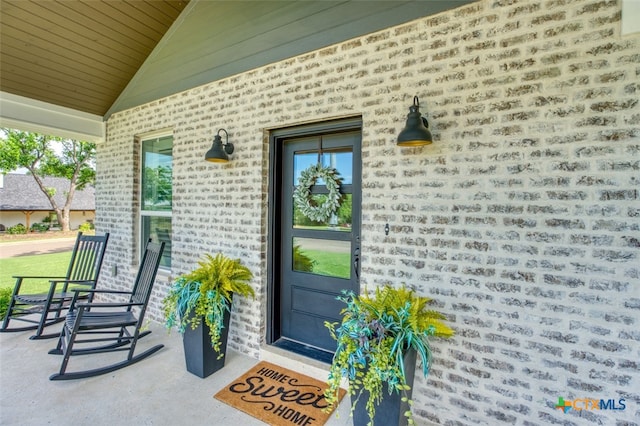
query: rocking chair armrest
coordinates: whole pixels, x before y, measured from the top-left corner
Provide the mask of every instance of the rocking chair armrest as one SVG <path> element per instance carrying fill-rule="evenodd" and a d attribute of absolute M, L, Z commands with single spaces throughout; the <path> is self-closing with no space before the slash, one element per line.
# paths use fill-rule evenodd
<path fill-rule="evenodd" d="M 95 293 L 112 294 L 130 295 L 133 293 L 130 291 L 106 290 L 102 289 L 91 289 L 73 288 L 75 289 L 71 289 L 71 291 L 97 294 Z"/>
<path fill-rule="evenodd" d="M 49 280 L 50 288 L 48 293 L 50 298 L 53 299 L 54 295 L 57 290 L 58 286 L 62 285 L 63 292 L 67 293 L 71 293 L 71 290 L 76 291 L 75 296 L 79 296 L 79 292 L 85 292 L 90 289 L 78 288 L 80 289 L 69 289 L 68 286 L 70 284 L 77 284 L 87 286 L 92 284 L 96 281 L 90 280 L 70 280 L 66 279 L 53 279 Z"/>
<path fill-rule="evenodd" d="M 81 309 L 96 308 L 118 308 L 136 306 L 141 306 L 145 304 L 138 302 L 103 302 L 101 303 L 80 303 L 76 304 L 76 307 Z"/>
<path fill-rule="evenodd" d="M 95 280 L 79 280 L 59 279 L 50 279 L 49 282 L 52 283 L 58 283 L 79 284 L 91 284 L 95 282 Z M 88 290 L 83 290 L 86 291 Z"/>
<path fill-rule="evenodd" d="M 79 303 L 81 293 L 86 294 L 91 294 L 91 300 L 96 293 L 108 294 L 125 295 L 129 295 L 133 294 L 129 291 L 105 290 L 93 289 L 89 289 L 75 288 L 69 290 L 75 293 L 72 300 L 71 305 L 71 310 L 82 306 L 93 307 L 98 305 L 91 302 L 87 302 Z"/>
<path fill-rule="evenodd" d="M 17 275 L 13 275 L 12 278 L 19 279 L 17 278 L 24 279 L 40 279 L 59 280 L 64 280 L 67 278 L 63 276 L 50 277 L 52 276 L 29 276 Z"/>
<path fill-rule="evenodd" d="M 15 284 L 12 293 L 12 298 L 17 295 L 21 294 L 20 290 L 25 279 L 29 280 L 30 279 L 66 279 L 66 277 L 62 277 L 40 276 L 30 276 L 18 275 L 14 275 L 11 277 L 15 279 Z"/>
<path fill-rule="evenodd" d="M 67 287 L 71 284 L 76 284 L 84 286 L 91 287 L 95 284 L 95 280 L 80 280 L 58 279 L 50 279 L 49 282 L 51 287 L 55 290 L 59 285 L 63 285 L 64 291 L 69 292 L 76 290 L 84 292 L 88 291 L 90 289 L 86 288 L 70 289 Z"/>

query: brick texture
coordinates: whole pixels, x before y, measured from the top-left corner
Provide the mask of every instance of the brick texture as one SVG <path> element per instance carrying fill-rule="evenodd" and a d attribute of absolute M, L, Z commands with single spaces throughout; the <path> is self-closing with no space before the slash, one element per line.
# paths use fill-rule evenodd
<path fill-rule="evenodd" d="M 221 250 L 244 261 L 255 275 L 256 300 L 236 299 L 229 344 L 234 349 L 258 358 L 266 325 L 269 129 L 357 114 L 362 116 L 362 284 L 369 288 L 385 282 L 413 284 L 445 313 L 458 335 L 449 341 L 433 341 L 434 365 L 428 379 L 418 378 L 414 391 L 417 422 L 452 425 L 491 424 L 640 425 L 640 100 L 640 33 L 620 36 L 620 2 L 556 0 L 543 1 L 483 0 L 467 6 L 391 28 L 270 65 L 114 114 L 108 121 L 106 142 L 98 146 L 97 229 L 112 232 L 102 285 L 117 286 L 109 266 L 118 265 L 121 276 L 134 270 L 138 172 L 136 136 L 168 128 L 174 134 L 173 275 L 190 270 L 201 253 Z M 394 144 L 414 95 L 418 95 L 436 141 L 428 147 L 400 148 Z M 563 411 L 553 408 L 559 398 L 626 399 L 626 410 Z M 202 161 L 219 127 L 225 127 L 236 148 L 232 162 L 221 166 Z M 162 277 L 149 310 L 151 318 L 160 320 L 160 301 L 172 277 Z"/>

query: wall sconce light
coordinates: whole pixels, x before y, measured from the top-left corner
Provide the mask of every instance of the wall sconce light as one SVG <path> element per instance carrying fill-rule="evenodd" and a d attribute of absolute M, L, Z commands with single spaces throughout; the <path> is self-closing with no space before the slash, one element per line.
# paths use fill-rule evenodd
<path fill-rule="evenodd" d="M 234 152 L 234 147 L 232 143 L 228 142 L 228 132 L 224 129 L 219 129 L 216 135 L 215 135 L 211 149 L 206 152 L 205 156 L 205 160 L 211 162 L 215 162 L 222 163 L 230 161 L 228 156 Z M 224 145 L 223 145 L 220 134 L 223 130 L 226 136 L 226 141 Z"/>
<path fill-rule="evenodd" d="M 428 128 L 428 123 L 426 118 L 422 117 L 419 111 L 419 100 L 417 96 L 415 96 L 407 118 L 406 126 L 400 133 L 397 140 L 397 146 L 417 146 L 428 145 L 432 143 L 432 135 Z"/>

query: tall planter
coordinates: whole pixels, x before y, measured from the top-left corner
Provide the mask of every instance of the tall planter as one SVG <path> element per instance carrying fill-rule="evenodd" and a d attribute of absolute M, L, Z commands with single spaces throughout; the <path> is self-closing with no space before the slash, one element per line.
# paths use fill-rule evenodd
<path fill-rule="evenodd" d="M 355 426 L 365 425 L 371 421 L 378 426 L 405 425 L 412 421 L 412 414 L 408 404 L 403 404 L 403 397 L 409 398 L 415 375 L 416 356 L 419 352 L 422 362 L 421 372 L 426 379 L 431 363 L 430 336 L 451 337 L 455 331 L 442 322 L 444 315 L 427 307 L 431 299 L 417 295 L 414 290 L 405 286 L 395 287 L 387 284 L 377 288 L 374 293 L 364 292 L 358 295 L 348 292 L 337 298 L 348 305 L 342 310 L 342 323 L 324 323 L 338 344 L 329 373 L 328 386 L 324 396 L 329 407 L 335 407 L 339 400 L 340 384 L 345 375 L 349 380 Z M 396 386 L 403 389 L 399 395 L 394 395 Z M 391 382 L 392 394 L 387 393 Z M 369 368 L 363 370 L 363 364 Z"/>
<path fill-rule="evenodd" d="M 225 361 L 225 357 L 230 319 L 230 309 L 224 313 L 224 327 L 221 333 L 220 340 L 221 344 L 219 353 L 212 346 L 209 331 L 209 327 L 203 319 L 195 329 L 187 326 L 183 335 L 183 344 L 187 371 L 201 378 L 205 378 L 224 367 Z M 224 355 L 220 358 L 220 354 Z"/>
<path fill-rule="evenodd" d="M 234 294 L 245 297 L 250 296 L 255 297 L 254 289 L 248 284 L 253 276 L 250 270 L 241 263 L 240 259 L 232 259 L 218 252 L 215 256 L 208 254 L 198 263 L 199 267 L 188 273 L 180 276 L 176 279 L 163 300 L 162 305 L 166 326 L 170 329 L 174 327 L 184 334 L 183 339 L 187 370 L 200 377 L 206 377 L 224 366 L 224 356 L 226 352 L 230 314 Z"/>
<path fill-rule="evenodd" d="M 388 383 L 383 384 L 382 399 L 376 409 L 373 421 L 373 426 L 404 426 L 408 425 L 408 418 L 403 414 L 411 408 L 407 401 L 402 401 L 403 396 L 411 400 L 415 371 L 417 352 L 412 349 L 405 354 L 403 359 L 406 382 L 411 388 L 409 391 L 402 392 L 398 392 L 394 390 L 389 394 Z M 369 391 L 363 390 L 355 406 L 353 414 L 353 422 L 354 426 L 365 426 L 369 424 L 370 419 L 366 409 L 366 404 L 369 398 Z M 361 389 L 356 388 L 356 396 Z"/>

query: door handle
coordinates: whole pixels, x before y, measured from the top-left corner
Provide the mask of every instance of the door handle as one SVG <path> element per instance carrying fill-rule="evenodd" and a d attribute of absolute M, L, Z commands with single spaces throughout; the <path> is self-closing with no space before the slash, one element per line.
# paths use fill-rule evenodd
<path fill-rule="evenodd" d="M 354 257 L 353 263 L 354 271 L 357 280 L 358 278 L 359 280 L 359 263 L 360 249 L 358 248 L 357 247 L 354 251 L 353 257 Z"/>

